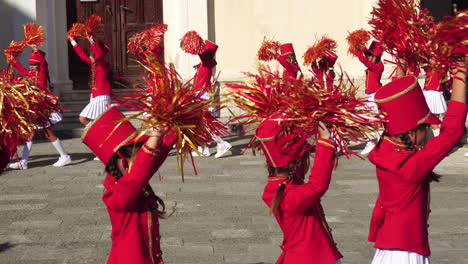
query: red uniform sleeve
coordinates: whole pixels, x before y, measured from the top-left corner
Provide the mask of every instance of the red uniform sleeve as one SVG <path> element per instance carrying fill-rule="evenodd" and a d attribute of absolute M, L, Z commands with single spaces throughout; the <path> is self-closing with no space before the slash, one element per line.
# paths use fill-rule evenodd
<path fill-rule="evenodd" d="M 159 169 L 167 157 L 177 137 L 175 134 L 171 134 L 164 137 L 162 144 L 159 145 L 157 150 L 150 150 L 143 146 L 138 152 L 134 162 L 129 172 L 119 179 L 119 181 L 106 191 L 103 197 L 104 202 L 108 207 L 118 211 L 132 211 L 138 198 L 141 194 L 143 189 L 149 182 L 154 173 Z"/>
<path fill-rule="evenodd" d="M 382 202 L 381 201 L 380 195 L 379 195 L 376 201 L 373 211 L 370 223 L 369 230 L 368 241 L 373 242 L 375 242 L 378 232 L 382 225 L 384 220 L 385 214 L 385 213 Z"/>
<path fill-rule="evenodd" d="M 78 45 L 73 45 L 73 47 L 75 51 L 77 54 L 81 59 L 82 60 L 88 64 L 91 64 L 92 63 L 88 56 L 86 55 L 80 46 L 80 45 L 76 44 Z"/>
<path fill-rule="evenodd" d="M 383 72 L 384 68 L 383 67 L 383 63 L 375 63 L 371 62 L 368 58 L 364 56 L 363 52 L 359 51 L 358 51 L 354 54 L 357 56 L 361 63 L 363 63 L 370 71 L 377 72 Z"/>
<path fill-rule="evenodd" d="M 103 59 L 103 53 L 101 49 L 98 44 L 99 43 L 94 43 L 94 44 L 90 46 L 91 51 L 93 51 L 94 55 L 96 61 L 101 61 L 99 60 Z"/>
<path fill-rule="evenodd" d="M 316 204 L 328 189 L 331 179 L 332 172 L 335 162 L 335 145 L 332 141 L 321 139 L 318 140 L 314 162 L 308 182 L 302 185 L 295 186 L 294 191 L 286 193 L 287 201 L 286 207 L 290 210 L 299 213 L 305 212 L 306 211 Z"/>
<path fill-rule="evenodd" d="M 417 152 L 408 159 L 401 168 L 399 174 L 409 181 L 415 183 L 420 183 L 425 181 L 437 164 L 441 162 L 444 157 L 450 152 L 464 134 L 464 125 L 467 113 L 467 105 L 463 103 L 455 101 L 450 101 L 447 112 L 440 129 L 440 135 L 429 140 L 424 149 Z"/>
<path fill-rule="evenodd" d="M 13 64 L 16 69 L 23 75 L 25 76 L 29 76 L 30 72 L 30 70 L 27 70 L 17 59 L 14 64 Z"/>

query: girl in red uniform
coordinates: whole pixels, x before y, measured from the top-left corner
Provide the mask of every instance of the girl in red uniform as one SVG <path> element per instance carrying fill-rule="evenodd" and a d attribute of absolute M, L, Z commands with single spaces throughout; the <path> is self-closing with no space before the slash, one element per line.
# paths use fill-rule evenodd
<path fill-rule="evenodd" d="M 431 113 L 425 101 L 422 91 L 419 87 L 415 76 L 409 76 L 397 79 L 383 87 L 375 94 L 375 100 L 380 110 L 387 113 L 389 122 L 385 124 L 385 133 L 380 142 L 369 155 L 369 160 L 376 165 L 376 172 L 379 185 L 379 194 L 374 209 L 370 226 L 369 241 L 375 242 L 376 252 L 372 264 L 397 264 L 414 263 L 423 264 L 430 263 L 430 251 L 428 237 L 428 219 L 430 211 L 430 182 L 439 178 L 433 171 L 436 165 L 451 151 L 463 134 L 465 121 L 467 113 L 465 80 L 466 75 L 463 69 L 458 69 L 456 76 L 462 80 L 453 79 L 452 94 L 445 119 L 442 123 L 439 136 L 431 139 L 423 146 L 429 124 L 439 124 L 440 120 Z"/>
<path fill-rule="evenodd" d="M 325 82 L 327 89 L 331 90 L 333 89 L 334 81 L 336 75 L 334 71 L 334 65 L 336 62 L 338 57 L 336 53 L 329 51 L 326 56 L 324 56 L 317 62 L 313 62 L 311 65 L 312 72 L 314 73 L 315 78 L 317 78 L 321 87 L 324 87 L 323 83 Z"/>
<path fill-rule="evenodd" d="M 364 48 L 364 49 L 356 52 L 355 54 L 358 58 L 366 67 L 366 88 L 365 92 L 367 95 L 368 106 L 369 108 L 377 111 L 377 108 L 374 102 L 374 98 L 375 94 L 382 86 L 380 81 L 384 70 L 384 66 L 381 61 L 381 57 L 383 53 L 383 50 L 380 42 L 373 41 L 369 47 L 369 49 Z M 374 141 L 369 141 L 364 148 L 360 154 L 363 155 L 367 155 L 375 146 Z M 379 136 L 377 136 L 378 141 Z"/>
<path fill-rule="evenodd" d="M 267 184 L 264 189 L 263 200 L 271 209 L 283 233 L 283 241 L 281 247 L 283 251 L 276 264 L 330 264 L 339 263 L 342 257 L 333 240 L 330 229 L 326 221 L 320 200 L 327 190 L 331 179 L 332 172 L 335 162 L 335 143 L 331 141 L 329 132 L 321 123 L 319 129 L 319 137 L 316 149 L 314 164 L 307 183 L 304 182 L 304 177 L 309 167 L 309 154 L 305 150 L 308 146 L 296 144 L 284 149 L 284 146 L 294 140 L 294 133 L 286 134 L 282 132 L 278 120 L 270 119 L 261 123 L 256 132 L 256 136 L 265 155 L 267 162 L 269 175 Z"/>
<path fill-rule="evenodd" d="M 91 121 L 97 118 L 102 113 L 108 109 L 108 107 L 111 103 L 111 98 L 112 88 L 108 78 L 110 65 L 105 59 L 105 56 L 109 50 L 108 46 L 103 41 L 95 42 L 91 35 L 88 39 L 90 43 L 90 49 L 92 53 L 90 56 L 87 56 L 78 44 L 73 38 L 69 39 L 75 51 L 80 58 L 90 66 L 90 83 L 91 96 L 89 104 L 84 108 L 80 115 L 79 119 L 82 124 L 87 125 Z"/>
<path fill-rule="evenodd" d="M 51 93 L 48 87 L 49 77 L 48 64 L 45 57 L 46 53 L 38 49 L 36 45 L 30 45 L 32 52 L 28 63 L 31 70 L 27 70 L 19 61 L 14 62 L 15 68 L 23 75 L 30 78 L 32 81 L 46 93 Z M 61 167 L 71 163 L 71 158 L 64 149 L 61 142 L 50 127 L 61 121 L 62 117 L 60 113 L 52 113 L 50 117 L 50 122 L 44 127 L 38 127 L 39 129 L 43 129 L 46 136 L 50 141 L 60 155 L 59 160 L 52 165 L 55 167 Z M 20 160 L 9 164 L 8 167 L 12 169 L 28 169 L 28 160 L 32 147 L 32 140 L 35 134 L 33 134 L 28 142 L 25 143 L 23 150 L 22 156 Z"/>
<path fill-rule="evenodd" d="M 295 52 L 292 43 L 286 43 L 279 46 L 280 52 L 279 57 L 277 58 L 278 62 L 284 67 L 283 77 L 293 78 L 297 78 L 298 73 L 301 71 L 297 61 Z"/>
<path fill-rule="evenodd" d="M 217 65 L 217 61 L 214 57 L 219 46 L 209 40 L 205 40 L 204 51 L 199 55 L 201 63 L 195 66 L 197 70 L 194 76 L 193 81 L 193 87 L 195 90 L 204 91 L 203 98 L 209 101 L 210 96 L 207 90 L 211 90 L 211 80 L 213 68 Z M 212 138 L 217 144 L 215 158 L 219 158 L 232 148 L 232 145 L 228 142 L 224 140 L 218 135 L 213 134 Z M 210 152 L 208 146 L 203 147 L 199 147 L 197 151 L 204 156 L 210 156 Z M 192 152 L 192 156 L 198 156 L 197 152 Z"/>
<path fill-rule="evenodd" d="M 115 108 L 111 108 L 89 125 L 83 136 L 83 141 L 99 158 L 106 166 L 107 175 L 104 181 L 105 191 L 103 195 L 103 200 L 107 207 L 112 227 L 111 239 L 112 245 L 107 264 L 126 263 L 156 264 L 163 263 L 162 254 L 160 247 L 159 217 L 164 216 L 165 204 L 154 192 L 149 183 L 150 179 L 163 163 L 176 140 L 176 135 L 172 133 L 164 136 L 168 129 L 156 129 L 152 135 L 138 137 L 137 131 L 129 121 L 119 123 L 125 116 Z"/>

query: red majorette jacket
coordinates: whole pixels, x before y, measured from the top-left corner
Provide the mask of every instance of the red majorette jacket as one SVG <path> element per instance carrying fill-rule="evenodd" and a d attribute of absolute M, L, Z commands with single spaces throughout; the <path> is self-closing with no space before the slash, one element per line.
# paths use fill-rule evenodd
<path fill-rule="evenodd" d="M 365 57 L 363 51 L 357 51 L 355 54 L 361 62 L 362 63 L 367 67 L 366 72 L 366 87 L 365 92 L 366 94 L 370 94 L 374 93 L 379 89 L 383 86 L 382 85 L 380 81 L 384 70 L 384 66 L 382 62 L 374 63 Z"/>
<path fill-rule="evenodd" d="M 429 140 L 424 149 L 416 151 L 408 151 L 403 145 L 386 136 L 374 149 L 369 156 L 369 160 L 376 165 L 376 172 L 379 185 L 379 195 L 374 208 L 370 225 L 368 241 L 375 242 L 374 247 L 384 249 L 397 249 L 416 253 L 426 256 L 430 256 L 430 251 L 428 237 L 428 225 L 430 193 L 430 176 L 435 167 L 452 149 L 463 135 L 467 111 L 467 105 L 456 101 L 450 101 L 447 113 L 440 130 L 440 135 Z"/>
<path fill-rule="evenodd" d="M 425 67 L 424 69 L 426 73 L 425 83 L 424 88 L 424 90 L 431 90 L 439 92 L 442 92 L 441 83 L 442 75 L 439 71 L 432 69 L 428 67 Z"/>
<path fill-rule="evenodd" d="M 14 67 L 23 75 L 32 79 L 35 84 L 40 88 L 46 92 L 50 92 L 48 88 L 48 81 L 49 77 L 48 64 L 45 57 L 46 56 L 45 52 L 39 50 L 32 52 L 31 57 L 33 57 L 39 62 L 39 67 L 38 71 L 28 70 L 18 61 L 14 62 Z"/>
<path fill-rule="evenodd" d="M 143 264 L 156 264 L 163 263 L 162 254 L 160 247 L 160 237 L 158 216 L 155 211 L 157 205 L 154 193 L 149 185 L 149 181 L 153 175 L 164 162 L 176 139 L 176 134 L 164 136 L 163 142 L 157 150 L 149 150 L 143 147 L 139 150 L 132 166 L 128 173 L 118 180 L 108 173 L 104 182 L 104 186 L 106 190 L 103 196 L 103 200 L 107 207 L 112 226 L 112 234 L 111 232 L 112 246 L 107 264 L 113 264 L 117 263 L 126 264 L 140 263 Z"/>
<path fill-rule="evenodd" d="M 193 87 L 194 89 L 199 91 L 203 90 L 207 88 L 211 85 L 211 78 L 213 69 L 217 64 L 216 60 L 212 58 L 208 58 L 202 54 L 199 56 L 201 60 L 201 63 L 196 66 L 197 70 L 194 76 L 193 81 Z"/>
<path fill-rule="evenodd" d="M 331 141 L 319 139 L 316 150 L 315 158 L 308 183 L 294 183 L 291 181 L 287 183 L 282 200 L 278 209 L 275 213 L 275 217 L 284 235 L 281 247 L 283 251 L 276 264 L 308 264 L 312 263 L 323 264 L 332 264 L 342 257 L 335 244 L 331 234 L 331 230 L 326 221 L 323 209 L 320 202 L 320 198 L 324 195 L 328 188 L 330 182 L 335 159 L 335 144 Z M 270 207 L 279 185 L 279 181 L 275 181 L 270 178 L 263 192 L 263 200 Z"/>
<path fill-rule="evenodd" d="M 91 94 L 93 98 L 101 95 L 111 94 L 112 88 L 108 78 L 110 66 L 108 62 L 104 58 L 105 55 L 102 49 L 97 42 L 89 47 L 94 52 L 95 61 L 93 64 L 88 56 L 87 56 L 79 45 L 73 45 L 73 47 L 78 56 L 85 62 L 90 65 L 90 86 Z"/>

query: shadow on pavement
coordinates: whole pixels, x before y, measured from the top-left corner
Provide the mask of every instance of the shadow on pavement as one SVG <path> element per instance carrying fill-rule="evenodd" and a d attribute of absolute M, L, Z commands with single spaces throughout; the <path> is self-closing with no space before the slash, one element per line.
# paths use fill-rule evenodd
<path fill-rule="evenodd" d="M 37 167 L 50 166 L 52 165 L 58 160 L 59 156 L 58 154 L 55 154 L 51 155 L 35 155 L 30 157 L 28 164 L 28 168 L 33 168 Z M 68 153 L 71 157 L 72 161 L 72 163 L 66 166 L 71 166 L 81 164 L 89 161 L 93 161 L 94 157 L 95 157 L 94 154 L 90 153 Z"/>
<path fill-rule="evenodd" d="M 4 243 L 0 243 L 0 253 L 1 253 L 10 249 L 16 246 L 15 244 L 11 244 L 10 242 L 6 242 Z"/>

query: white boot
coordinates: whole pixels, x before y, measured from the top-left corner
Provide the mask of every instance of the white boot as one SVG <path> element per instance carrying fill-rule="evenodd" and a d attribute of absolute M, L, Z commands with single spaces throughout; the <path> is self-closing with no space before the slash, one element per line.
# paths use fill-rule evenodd
<path fill-rule="evenodd" d="M 21 160 L 8 164 L 8 168 L 13 169 L 23 170 L 28 169 L 27 160 L 25 160 L 21 159 Z"/>
<path fill-rule="evenodd" d="M 217 145 L 217 153 L 215 154 L 215 158 L 218 158 L 222 156 L 228 151 L 229 151 L 232 146 L 231 144 L 225 141 L 224 143 L 220 144 Z"/>

